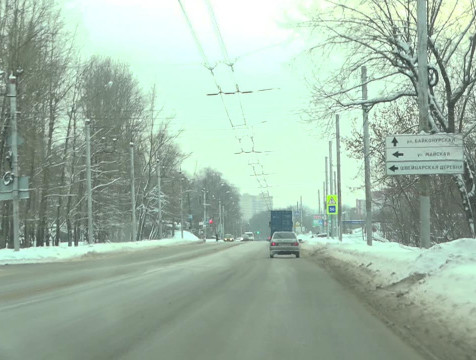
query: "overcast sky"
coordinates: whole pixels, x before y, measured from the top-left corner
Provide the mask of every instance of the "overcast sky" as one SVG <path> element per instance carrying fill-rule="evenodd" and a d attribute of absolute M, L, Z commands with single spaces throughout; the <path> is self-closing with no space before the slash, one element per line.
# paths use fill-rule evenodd
<path fill-rule="evenodd" d="M 304 123 L 300 118 L 308 103 L 310 91 L 305 83 L 307 69 L 292 60 L 313 41 L 298 35 L 286 26 L 290 19 L 297 19 L 299 12 L 296 7 L 297 0 L 210 0 L 230 59 L 234 64 L 234 78 L 224 59 L 205 0 L 181 0 L 184 6 L 209 63 L 216 66 L 214 78 L 204 65 L 205 61 L 199 51 L 177 0 L 65 0 L 64 11 L 71 26 L 78 26 L 78 40 L 85 56 L 96 54 L 105 55 L 128 63 L 146 91 L 155 83 L 158 89 L 160 105 L 164 107 L 163 117 L 174 116 L 173 128 L 185 130 L 179 140 L 181 148 L 192 155 L 184 162 L 182 169 L 191 175 L 205 167 L 211 167 L 221 172 L 226 180 L 238 187 L 241 193 L 259 194 L 261 190 L 249 164 L 259 162 L 262 166 L 276 208 L 296 204 L 302 194 L 304 206 L 317 209 L 317 195 L 325 179 L 324 158 L 328 153 L 328 138 L 317 128 Z M 361 193 L 349 192 L 348 188 L 360 185 L 361 181 L 353 179 L 361 167 L 357 162 L 348 160 L 343 152 L 343 202 L 354 206 L 356 197 L 362 198 Z M 215 81 L 226 91 L 235 91 L 235 79 L 242 91 L 273 88 L 274 90 L 237 96 L 233 95 L 225 96 L 229 119 L 219 96 L 206 96 L 217 91 Z M 341 113 L 344 134 L 349 133 L 350 116 Z M 237 154 L 241 149 L 250 150 L 253 146 L 248 139 L 253 135 L 255 154 Z M 246 121 L 247 126 L 242 128 L 238 126 Z M 239 137 L 243 139 L 243 146 L 238 143 Z"/>

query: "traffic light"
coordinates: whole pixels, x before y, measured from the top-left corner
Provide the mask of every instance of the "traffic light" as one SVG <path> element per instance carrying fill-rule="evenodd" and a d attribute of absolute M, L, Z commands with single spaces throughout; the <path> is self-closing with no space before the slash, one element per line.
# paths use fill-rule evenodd
<path fill-rule="evenodd" d="M 213 224 L 213 219 L 209 219 L 209 224 Z"/>
<path fill-rule="evenodd" d="M 258 236 L 260 233 L 260 231 L 255 232 L 257 233 Z"/>

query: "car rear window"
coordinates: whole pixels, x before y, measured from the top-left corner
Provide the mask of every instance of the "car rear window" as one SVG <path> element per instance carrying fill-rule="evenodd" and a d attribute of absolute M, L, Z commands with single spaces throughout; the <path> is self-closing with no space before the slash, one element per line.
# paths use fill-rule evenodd
<path fill-rule="evenodd" d="M 273 235 L 273 239 L 296 239 L 296 235 L 292 232 L 275 232 Z"/>

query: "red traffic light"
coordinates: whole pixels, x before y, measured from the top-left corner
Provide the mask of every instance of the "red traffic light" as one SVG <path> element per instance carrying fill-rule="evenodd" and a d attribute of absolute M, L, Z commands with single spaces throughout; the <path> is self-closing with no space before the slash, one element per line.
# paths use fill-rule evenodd
<path fill-rule="evenodd" d="M 213 219 L 209 219 L 209 224 L 213 224 Z"/>

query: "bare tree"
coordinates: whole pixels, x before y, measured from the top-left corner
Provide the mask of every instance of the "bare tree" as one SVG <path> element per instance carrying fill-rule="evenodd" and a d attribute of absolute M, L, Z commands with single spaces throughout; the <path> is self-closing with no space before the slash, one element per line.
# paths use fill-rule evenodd
<path fill-rule="evenodd" d="M 163 171 L 162 177 L 173 174 L 174 180 L 170 183 L 175 184 L 179 181 L 183 181 L 184 174 L 180 175 L 179 168 L 182 162 L 187 156 L 187 154 L 183 154 L 175 142 L 180 135 L 182 131 L 174 132 L 170 129 L 172 118 L 167 117 L 163 120 L 159 120 L 159 116 L 163 114 L 163 108 L 155 109 L 157 103 L 156 94 L 156 87 L 154 86 L 150 94 L 150 108 L 148 113 L 144 119 L 147 123 L 147 133 L 144 133 L 144 139 L 140 144 L 141 154 L 140 160 L 141 164 L 139 183 L 138 201 L 139 217 L 138 235 L 139 239 L 147 237 L 152 238 L 152 234 L 157 234 L 158 226 L 158 205 L 159 197 L 162 196 L 172 199 L 178 197 L 180 190 L 174 189 L 176 193 L 169 193 L 170 187 L 165 183 L 161 190 L 162 195 L 158 193 L 157 169 L 158 164 L 169 171 Z M 171 212 L 175 218 L 180 218 L 179 209 L 179 203 Z M 174 203 L 178 203 L 175 201 L 168 201 L 169 204 Z M 148 234 L 144 234 L 147 230 Z"/>
<path fill-rule="evenodd" d="M 323 119 L 336 111 L 357 109 L 363 106 L 369 109 L 379 104 L 398 101 L 404 98 L 416 99 L 418 80 L 416 46 L 417 39 L 416 26 L 416 2 L 409 0 L 371 0 L 364 2 L 331 1 L 328 8 L 312 14 L 310 21 L 304 25 L 317 29 L 326 38 L 312 49 L 312 54 L 332 54 L 336 60 L 338 54 L 342 55 L 342 62 L 331 76 L 324 79 L 317 79 L 313 89 L 315 109 Z M 475 4 L 473 0 L 449 3 L 442 0 L 428 1 L 429 70 L 430 82 L 430 127 L 433 132 L 459 132 L 467 135 L 473 125 L 467 110 L 476 81 L 474 54 L 476 47 Z M 463 206 L 471 234 L 475 235 L 474 228 L 476 200 L 475 163 L 472 148 L 465 147 L 465 174 L 453 176 L 460 191 Z M 377 95 L 367 100 L 360 100 L 360 68 L 365 64 L 371 73 L 368 83 Z M 408 133 L 415 132 L 416 122 L 415 127 L 409 128 Z"/>
<path fill-rule="evenodd" d="M 17 101 L 19 113 L 18 122 L 21 136 L 25 141 L 19 149 L 20 164 L 23 173 L 30 173 L 30 187 L 36 191 L 30 191 L 30 199 L 20 205 L 25 213 L 23 246 L 28 246 L 34 238 L 35 221 L 38 220 L 36 227 L 37 238 L 40 234 L 40 245 L 46 236 L 48 225 L 46 220 L 48 207 L 49 178 L 48 173 L 51 165 L 50 157 L 53 146 L 53 139 L 62 100 L 66 93 L 66 58 L 71 49 L 65 41 L 65 33 L 59 12 L 53 1 L 45 0 L 39 1 L 25 0 L 0 1 L 0 41 L 2 45 L 0 52 L 0 64 L 5 71 L 18 77 Z M 4 106 L 2 112 L 2 133 L 0 145 L 0 158 L 4 158 L 5 142 L 8 135 L 7 119 Z M 39 215 L 32 217 L 38 207 Z M 9 216 L 9 211 L 2 216 Z"/>

